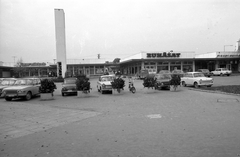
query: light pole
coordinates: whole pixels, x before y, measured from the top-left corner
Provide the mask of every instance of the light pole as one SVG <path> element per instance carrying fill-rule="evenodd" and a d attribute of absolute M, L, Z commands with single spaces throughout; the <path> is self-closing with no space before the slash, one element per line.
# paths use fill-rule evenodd
<path fill-rule="evenodd" d="M 14 59 L 14 65 L 12 66 L 15 66 L 15 60 L 16 56 L 12 56 Z"/>
<path fill-rule="evenodd" d="M 232 45 L 224 45 L 224 53 L 225 51 L 225 47 L 228 46 L 234 46 Z"/>

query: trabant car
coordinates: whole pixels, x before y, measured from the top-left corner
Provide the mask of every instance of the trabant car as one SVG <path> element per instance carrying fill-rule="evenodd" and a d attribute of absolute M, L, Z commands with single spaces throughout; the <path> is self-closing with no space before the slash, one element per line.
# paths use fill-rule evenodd
<path fill-rule="evenodd" d="M 161 74 L 156 74 L 155 77 L 157 79 L 156 81 L 157 83 L 155 88 L 158 89 L 170 89 L 170 81 L 172 77 L 171 75 L 173 74 L 170 73 L 159 73 Z"/>
<path fill-rule="evenodd" d="M 100 76 L 98 81 L 97 82 L 97 88 L 98 92 L 101 92 L 102 94 L 107 91 L 112 91 L 112 86 L 111 82 L 114 80 L 115 76 L 116 75 L 102 75 L 104 76 Z"/>
<path fill-rule="evenodd" d="M 227 69 L 228 68 L 218 68 L 214 71 L 212 71 L 212 74 L 215 75 L 219 75 L 220 76 L 225 75 L 230 76 L 232 73 L 232 71 Z"/>
<path fill-rule="evenodd" d="M 2 89 L 4 90 L 2 91 L 6 101 L 10 101 L 14 98 L 25 98 L 26 100 L 30 100 L 32 97 L 33 96 L 39 95 L 40 79 L 38 78 L 20 78 L 22 79 L 17 79 L 13 86 Z"/>
<path fill-rule="evenodd" d="M 63 84 L 62 83 L 62 87 L 61 91 L 63 97 L 64 96 L 67 94 L 77 94 L 76 83 L 77 78 L 73 77 L 71 78 L 65 78 Z"/>
<path fill-rule="evenodd" d="M 0 98 L 2 94 L 2 91 L 3 89 L 8 87 L 14 85 L 14 84 L 16 80 L 15 78 L 6 78 L 2 79 L 2 82 L 0 82 Z"/>
<path fill-rule="evenodd" d="M 204 86 L 211 87 L 213 84 L 213 78 L 211 78 L 205 77 L 203 73 L 197 72 L 187 72 L 181 79 L 182 85 L 185 86 L 190 85 L 191 87 L 191 85 L 195 87 L 196 88 L 198 88 L 200 86 Z"/>

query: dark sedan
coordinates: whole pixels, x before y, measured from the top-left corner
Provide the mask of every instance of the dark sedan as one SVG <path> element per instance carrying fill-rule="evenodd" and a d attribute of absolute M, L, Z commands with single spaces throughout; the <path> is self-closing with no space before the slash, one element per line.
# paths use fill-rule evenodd
<path fill-rule="evenodd" d="M 199 69 L 195 72 L 200 72 L 204 74 L 204 76 L 209 77 L 213 75 L 208 69 Z"/>

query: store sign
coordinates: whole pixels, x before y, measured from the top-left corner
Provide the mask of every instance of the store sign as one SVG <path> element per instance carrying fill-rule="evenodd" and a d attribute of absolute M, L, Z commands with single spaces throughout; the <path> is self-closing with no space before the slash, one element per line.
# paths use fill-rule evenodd
<path fill-rule="evenodd" d="M 181 53 L 170 53 L 165 52 L 161 53 L 149 53 L 145 54 L 147 55 L 147 58 L 155 58 L 170 57 L 180 57 Z"/>
<path fill-rule="evenodd" d="M 240 57 L 240 54 L 221 54 L 216 56 L 218 57 L 216 58 L 222 58 L 229 57 L 227 58 L 236 57 Z"/>
<path fill-rule="evenodd" d="M 46 66 L 46 63 L 21 63 L 21 66 L 27 67 L 32 66 Z"/>

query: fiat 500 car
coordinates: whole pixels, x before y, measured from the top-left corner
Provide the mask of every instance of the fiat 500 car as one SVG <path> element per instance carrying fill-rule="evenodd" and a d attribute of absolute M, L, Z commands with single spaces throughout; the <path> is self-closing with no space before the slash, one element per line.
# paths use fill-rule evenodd
<path fill-rule="evenodd" d="M 33 96 L 39 95 L 40 79 L 36 78 L 26 78 L 22 79 L 17 79 L 13 86 L 8 87 L 3 89 L 2 93 L 5 98 L 6 101 L 10 101 L 14 98 L 23 98 L 27 100 L 30 100 L 32 97 Z"/>
<path fill-rule="evenodd" d="M 100 76 L 98 81 L 97 83 L 97 87 L 99 93 L 100 91 L 103 95 L 103 93 L 108 91 L 112 92 L 112 86 L 111 82 L 114 80 L 115 76 L 113 75 L 102 75 L 104 76 Z"/>
<path fill-rule="evenodd" d="M 184 75 L 185 76 L 181 78 L 182 84 L 184 86 L 190 85 L 191 86 L 195 86 L 193 87 L 198 88 L 200 86 L 204 86 L 211 87 L 213 84 L 213 78 L 205 77 L 203 73 L 197 72 L 188 72 Z"/>
<path fill-rule="evenodd" d="M 0 84 L 0 97 L 4 96 L 2 95 L 2 91 L 3 89 L 8 87 L 14 85 L 14 84 L 16 80 L 15 78 L 6 78 L 2 79 L 2 82 Z"/>
<path fill-rule="evenodd" d="M 70 94 L 77 94 L 76 83 L 77 78 L 73 78 L 75 77 L 71 78 L 65 78 L 63 84 L 62 83 L 62 87 L 61 91 L 63 97 L 64 96 Z"/>
<path fill-rule="evenodd" d="M 155 77 L 157 80 L 156 88 L 159 89 L 170 89 L 170 81 L 172 77 L 171 78 L 171 73 L 158 73 L 160 74 L 156 74 Z"/>

